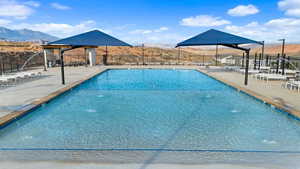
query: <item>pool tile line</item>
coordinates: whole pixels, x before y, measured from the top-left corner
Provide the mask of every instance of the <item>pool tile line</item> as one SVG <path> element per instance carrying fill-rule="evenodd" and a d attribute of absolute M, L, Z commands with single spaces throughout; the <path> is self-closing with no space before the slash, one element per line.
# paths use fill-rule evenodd
<path fill-rule="evenodd" d="M 0 129 L 5 127 L 11 123 L 21 118 L 37 108 L 43 105 L 43 104 L 47 104 L 48 102 L 61 95 L 69 91 L 87 81 L 104 72 L 110 69 L 103 68 L 105 69 L 101 69 L 95 73 L 82 79 L 72 83 L 63 88 L 60 89 L 42 98 L 24 106 L 21 108 L 0 118 Z"/>
<path fill-rule="evenodd" d="M 231 150 L 223 149 L 179 149 L 159 148 L 106 148 L 58 148 L 0 148 L 0 151 L 143 151 L 147 151 L 170 152 L 202 152 L 221 153 L 266 153 L 285 154 L 300 154 L 300 151 L 287 151 L 281 150 L 277 151 L 267 150 L 243 150 L 235 149 Z"/>
<path fill-rule="evenodd" d="M 237 90 L 240 92 L 244 92 L 243 93 L 260 101 L 271 106 L 274 106 L 275 108 L 283 113 L 286 113 L 295 119 L 300 121 L 300 111 L 289 107 L 289 106 L 279 103 L 272 99 L 257 93 L 251 90 L 231 82 L 219 77 L 217 77 L 211 74 L 200 69 L 195 69 L 198 71 L 220 82 Z"/>

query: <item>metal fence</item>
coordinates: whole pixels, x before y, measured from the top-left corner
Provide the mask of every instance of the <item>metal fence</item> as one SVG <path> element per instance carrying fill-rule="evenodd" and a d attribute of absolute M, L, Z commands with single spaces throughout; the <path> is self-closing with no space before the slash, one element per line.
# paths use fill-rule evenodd
<path fill-rule="evenodd" d="M 43 55 L 41 53 L 27 52 L 0 52 L 0 74 L 9 73 L 17 71 L 19 71 L 24 64 L 31 56 L 36 55 L 34 59 L 30 60 L 27 65 L 26 68 L 29 69 L 34 67 L 43 65 L 44 61 L 43 59 Z"/>
<path fill-rule="evenodd" d="M 163 53 L 157 54 L 131 55 L 130 54 L 114 55 L 109 55 L 107 56 L 98 54 L 96 57 L 96 64 L 101 65 L 105 63 L 108 65 L 171 65 L 175 64 L 186 65 L 216 65 L 216 59 L 215 55 L 199 55 L 182 53 L 174 54 L 170 54 L 161 52 Z M 44 62 L 43 53 L 25 52 L 0 52 L 0 74 L 19 71 L 24 63 L 29 60 L 25 68 L 29 69 L 40 66 L 44 66 Z M 260 54 L 253 54 L 249 57 L 252 61 L 251 66 L 258 69 L 261 66 L 268 66 L 274 68 L 276 68 L 278 64 L 280 68 L 284 64 L 286 69 L 296 69 L 300 70 L 300 57 L 285 56 L 283 62 L 283 58 L 280 54 L 276 55 L 269 55 L 267 54 L 263 56 Z M 64 54 L 65 62 L 66 66 L 81 66 L 88 65 L 89 61 L 84 54 Z M 243 56 L 233 56 L 231 55 L 234 61 L 231 65 L 243 66 L 243 61 L 245 63 L 245 59 L 243 59 Z M 52 58 L 58 58 L 47 65 L 56 66 L 60 66 L 60 61 L 58 55 L 57 57 L 54 53 Z M 226 57 L 226 55 L 218 55 L 218 64 L 222 65 L 219 59 Z M 29 59 L 34 55 L 36 55 L 33 59 Z"/>
<path fill-rule="evenodd" d="M 134 65 L 162 65 L 179 64 L 183 64 L 187 65 L 192 64 L 200 64 L 198 65 L 205 64 L 209 64 L 213 63 L 213 57 L 210 55 L 167 55 L 161 54 L 159 55 L 145 55 L 141 56 L 135 55 L 108 55 L 107 63 L 110 65 L 129 65 L 127 64 Z"/>
<path fill-rule="evenodd" d="M 282 68 L 284 64 L 284 68 L 289 69 L 300 70 L 300 57 L 292 56 L 285 56 L 287 55 L 282 56 L 281 54 L 276 54 L 272 55 L 268 54 L 264 55 L 264 56 L 260 54 L 254 54 L 250 56 L 250 66 L 255 69 L 260 69 L 260 67 L 264 66 L 273 68 L 274 69 Z M 236 65 L 241 66 L 245 65 L 245 58 L 239 56 L 235 56 L 237 59 Z"/>

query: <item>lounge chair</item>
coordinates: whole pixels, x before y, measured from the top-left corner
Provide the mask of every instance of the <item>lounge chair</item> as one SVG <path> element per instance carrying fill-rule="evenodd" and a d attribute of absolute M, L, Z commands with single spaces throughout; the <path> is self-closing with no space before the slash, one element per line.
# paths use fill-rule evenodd
<path fill-rule="evenodd" d="M 266 75 L 267 77 L 268 73 L 256 73 L 258 74 L 253 74 L 253 78 L 255 78 L 257 80 L 263 80 Z"/>
<path fill-rule="evenodd" d="M 0 76 L 0 86 L 2 87 L 6 87 L 14 84 L 16 81 L 15 77 L 11 76 Z"/>
<path fill-rule="evenodd" d="M 257 70 L 249 69 L 248 72 L 248 74 L 258 74 L 259 72 L 259 70 Z M 247 72 L 246 71 L 245 69 L 239 69 L 238 72 L 243 73 Z"/>
<path fill-rule="evenodd" d="M 267 81 L 267 82 L 271 80 L 287 80 L 287 76 L 279 74 L 266 74 L 261 78 L 263 79 Z"/>
<path fill-rule="evenodd" d="M 294 81 L 292 84 L 292 88 L 297 88 L 298 94 L 300 91 L 300 81 Z"/>

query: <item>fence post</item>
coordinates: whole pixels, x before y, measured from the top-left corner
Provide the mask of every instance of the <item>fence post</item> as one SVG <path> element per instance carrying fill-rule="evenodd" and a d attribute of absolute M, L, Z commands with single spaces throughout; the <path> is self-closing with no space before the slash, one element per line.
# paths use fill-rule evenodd
<path fill-rule="evenodd" d="M 9 60 L 10 64 L 11 74 L 13 71 L 13 65 L 12 60 L 10 55 Z"/>
<path fill-rule="evenodd" d="M 286 74 L 285 73 L 285 58 L 286 54 L 283 54 L 282 63 L 282 75 Z"/>
<path fill-rule="evenodd" d="M 277 61 L 276 74 L 280 73 L 279 72 L 279 64 L 280 58 L 280 54 L 278 54 L 277 57 Z"/>
<path fill-rule="evenodd" d="M 259 54 L 259 65 L 258 70 L 260 70 L 261 64 L 262 54 Z"/>
<path fill-rule="evenodd" d="M 288 62 L 287 67 L 289 70 L 290 66 L 290 56 L 288 56 L 287 59 Z"/>
<path fill-rule="evenodd" d="M 256 66 L 257 58 L 257 53 L 255 53 L 254 66 L 254 70 L 256 70 Z"/>
<path fill-rule="evenodd" d="M 242 68 L 244 68 L 245 64 L 245 53 L 243 51 L 242 64 Z"/>
<path fill-rule="evenodd" d="M 5 69 L 4 56 L 1 57 L 2 63 L 2 76 L 5 72 Z"/>
<path fill-rule="evenodd" d="M 1 75 L 5 74 L 4 73 L 4 66 L 3 68 L 4 65 L 3 60 L 3 56 L 0 55 L 1 59 L 0 58 L 1 64 L 0 62 L 1 70 Z"/>
<path fill-rule="evenodd" d="M 16 63 L 17 61 L 16 68 L 17 66 L 17 71 L 19 71 L 19 64 L 20 58 L 22 56 L 19 56 L 18 58 L 17 56 Z"/>

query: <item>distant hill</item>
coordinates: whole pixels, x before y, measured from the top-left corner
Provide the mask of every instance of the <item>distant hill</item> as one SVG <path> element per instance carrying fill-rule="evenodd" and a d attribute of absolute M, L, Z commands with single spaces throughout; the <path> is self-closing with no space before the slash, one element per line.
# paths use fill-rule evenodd
<path fill-rule="evenodd" d="M 193 53 L 203 55 L 215 55 L 216 53 L 215 49 L 216 47 L 214 46 L 210 47 L 204 46 L 206 47 L 187 47 L 182 49 L 182 50 Z M 286 44 L 285 49 L 285 53 L 289 56 L 294 56 L 300 57 L 300 44 Z M 265 54 L 271 55 L 275 55 L 279 53 L 281 53 L 282 48 L 281 44 L 267 44 L 265 47 Z M 219 55 L 225 55 L 223 56 L 232 55 L 242 55 L 243 52 L 239 50 L 234 49 L 221 46 L 220 46 L 218 52 L 219 50 Z M 261 50 L 261 46 L 248 46 L 250 45 L 244 47 L 249 48 L 251 48 L 251 53 L 252 55 L 256 53 L 261 53 L 262 49 Z"/>
<path fill-rule="evenodd" d="M 40 40 L 49 41 L 53 41 L 59 39 L 56 37 L 42 32 L 30 30 L 28 29 L 14 30 L 3 27 L 0 27 L 0 39 L 4 40 L 21 41 L 35 41 Z"/>

